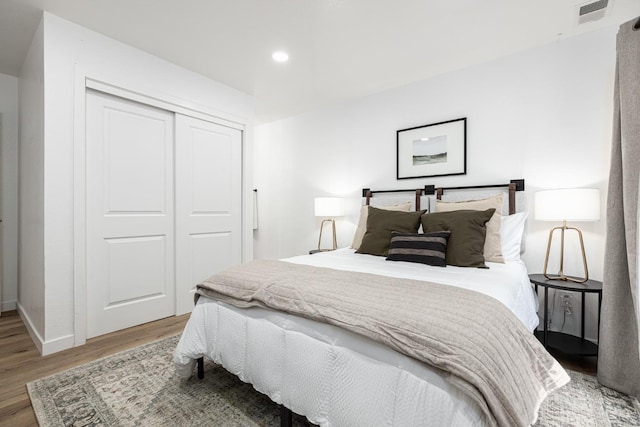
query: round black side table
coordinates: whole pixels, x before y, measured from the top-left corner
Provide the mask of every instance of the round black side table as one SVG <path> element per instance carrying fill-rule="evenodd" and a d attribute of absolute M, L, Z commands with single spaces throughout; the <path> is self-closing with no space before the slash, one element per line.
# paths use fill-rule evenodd
<path fill-rule="evenodd" d="M 584 283 L 575 283 L 568 281 L 547 279 L 543 274 L 530 274 L 528 279 L 534 284 L 537 295 L 539 286 L 544 287 L 544 309 L 543 320 L 544 324 L 543 331 L 536 331 L 536 335 L 546 348 L 552 348 L 560 351 L 566 354 L 570 354 L 584 356 L 598 356 L 598 345 L 584 338 L 585 332 L 585 297 L 587 293 L 596 293 L 598 296 L 598 318 L 597 327 L 599 339 L 601 305 L 602 301 L 602 282 L 594 280 L 588 280 Z M 547 320 L 548 312 L 548 289 L 555 289 L 572 292 L 577 292 L 581 294 L 582 309 L 581 310 L 581 333 L 580 337 L 560 332 L 548 331 L 548 324 Z"/>

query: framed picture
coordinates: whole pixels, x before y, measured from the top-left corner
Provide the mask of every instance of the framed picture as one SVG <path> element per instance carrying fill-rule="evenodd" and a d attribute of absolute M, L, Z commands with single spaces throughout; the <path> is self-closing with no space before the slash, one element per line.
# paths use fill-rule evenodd
<path fill-rule="evenodd" d="M 453 120 L 420 126 L 397 131 L 397 179 L 406 179 L 466 174 L 466 117 Z"/>

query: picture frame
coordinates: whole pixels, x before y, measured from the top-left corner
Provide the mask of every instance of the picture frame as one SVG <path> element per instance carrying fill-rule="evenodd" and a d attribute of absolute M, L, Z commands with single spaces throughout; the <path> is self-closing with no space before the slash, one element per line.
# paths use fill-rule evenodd
<path fill-rule="evenodd" d="M 404 129 L 397 131 L 397 144 L 396 148 L 397 154 L 397 180 L 456 175 L 466 175 L 466 150 L 467 118 L 461 118 Z"/>

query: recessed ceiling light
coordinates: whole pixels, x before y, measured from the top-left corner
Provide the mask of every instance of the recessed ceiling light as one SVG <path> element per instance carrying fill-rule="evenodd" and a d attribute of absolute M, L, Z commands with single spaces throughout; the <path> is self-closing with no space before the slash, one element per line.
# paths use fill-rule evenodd
<path fill-rule="evenodd" d="M 273 61 L 274 60 L 277 62 L 285 62 L 287 61 L 289 57 L 287 53 L 282 51 L 277 51 L 272 54 Z"/>

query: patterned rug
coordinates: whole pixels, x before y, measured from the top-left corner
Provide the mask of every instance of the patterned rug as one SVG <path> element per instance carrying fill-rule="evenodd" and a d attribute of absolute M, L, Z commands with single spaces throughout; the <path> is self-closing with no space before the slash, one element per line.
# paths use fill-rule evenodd
<path fill-rule="evenodd" d="M 204 381 L 196 379 L 182 380 L 175 376 L 172 359 L 179 336 L 175 336 L 114 355 L 26 384 L 40 426 L 153 426 L 158 425 L 189 426 L 279 426 L 279 406 L 217 365 L 206 361 Z M 640 406 L 636 400 L 599 385 L 593 377 L 570 371 L 571 383 L 549 396 L 542 406 L 537 426 L 554 427 L 574 426 L 587 427 L 640 426 Z M 309 425 L 305 418 L 294 415 L 294 426 Z"/>

